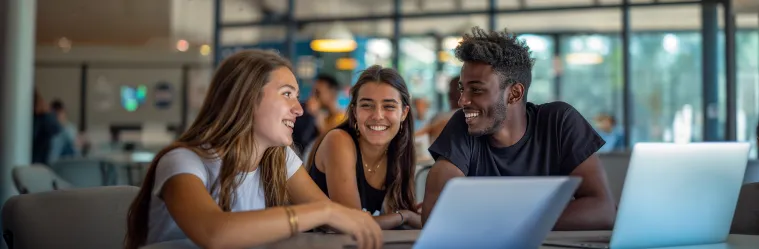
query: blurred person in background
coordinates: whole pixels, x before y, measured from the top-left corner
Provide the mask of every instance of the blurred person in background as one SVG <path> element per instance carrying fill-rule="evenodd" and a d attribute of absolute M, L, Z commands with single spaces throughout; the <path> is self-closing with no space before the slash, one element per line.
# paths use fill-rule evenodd
<path fill-rule="evenodd" d="M 427 125 L 429 120 L 428 114 L 429 112 L 429 101 L 424 98 L 415 98 L 413 101 L 415 116 L 415 125 L 414 130 L 417 131 L 421 129 Z"/>
<path fill-rule="evenodd" d="M 293 146 L 296 150 L 302 160 L 305 160 L 305 157 L 307 157 L 310 147 L 313 141 L 319 136 L 319 132 L 316 125 L 316 121 L 314 116 L 308 111 L 304 111 L 303 115 L 297 118 L 293 129 Z M 301 103 L 301 109 L 307 110 L 306 103 Z"/>
<path fill-rule="evenodd" d="M 314 116 L 316 128 L 321 136 L 344 121 L 345 119 L 344 111 L 339 108 L 338 103 L 338 97 L 340 88 L 340 84 L 335 77 L 323 74 L 317 76 L 314 86 L 313 94 L 310 99 L 306 102 L 307 111 Z"/>
<path fill-rule="evenodd" d="M 447 96 L 449 103 L 449 111 L 445 112 L 440 112 L 431 118 L 428 124 L 421 129 L 416 132 L 415 136 L 420 136 L 429 135 L 429 144 L 432 144 L 440 134 L 448 122 L 451 117 L 455 112 L 459 110 L 458 101 L 461 95 L 461 91 L 459 89 L 459 76 L 454 76 L 449 82 L 449 88 Z"/>
<path fill-rule="evenodd" d="M 49 165 L 50 161 L 49 157 L 52 149 L 52 146 L 55 136 L 62 132 L 62 128 L 54 113 L 50 112 L 48 105 L 42 97 L 37 89 L 35 89 L 34 94 L 33 125 L 33 132 L 32 163 L 36 163 L 40 164 Z"/>
<path fill-rule="evenodd" d="M 605 153 L 624 149 L 624 134 L 617 126 L 616 118 L 612 115 L 607 113 L 601 113 L 595 118 L 595 122 L 598 134 L 602 137 L 606 144 L 600 148 L 598 152 Z"/>
<path fill-rule="evenodd" d="M 56 116 L 58 121 L 63 129 L 61 133 L 60 131 L 53 139 L 51 150 L 49 157 L 50 162 L 54 162 L 60 158 L 80 156 L 81 139 L 80 141 L 77 126 L 69 120 L 62 101 L 58 100 L 54 100 L 51 104 L 51 110 Z"/>

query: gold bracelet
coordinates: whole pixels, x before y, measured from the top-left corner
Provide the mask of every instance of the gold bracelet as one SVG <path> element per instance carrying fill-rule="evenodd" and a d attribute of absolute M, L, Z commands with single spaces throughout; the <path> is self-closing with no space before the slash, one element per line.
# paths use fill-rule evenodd
<path fill-rule="evenodd" d="M 297 234 L 298 232 L 298 221 L 297 216 L 294 211 L 291 207 L 288 206 L 284 208 L 288 216 L 289 223 L 291 230 L 291 236 L 293 236 Z"/>
<path fill-rule="evenodd" d="M 401 225 L 404 225 L 405 223 L 405 218 L 403 214 L 399 211 L 395 211 L 394 213 L 399 214 L 401 218 Z"/>

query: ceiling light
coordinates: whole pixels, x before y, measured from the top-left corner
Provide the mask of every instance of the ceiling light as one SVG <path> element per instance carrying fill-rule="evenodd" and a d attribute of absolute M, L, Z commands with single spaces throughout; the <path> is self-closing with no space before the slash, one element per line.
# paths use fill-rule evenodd
<path fill-rule="evenodd" d="M 679 41 L 678 37 L 672 34 L 668 34 L 664 36 L 663 41 L 663 49 L 669 53 L 675 54 L 674 53 L 678 52 L 679 48 Z"/>
<path fill-rule="evenodd" d="M 70 51 L 72 46 L 72 41 L 65 37 L 61 37 L 58 41 L 58 47 L 61 48 L 64 53 L 66 53 Z"/>
<path fill-rule="evenodd" d="M 176 48 L 178 51 L 185 52 L 189 49 L 189 45 L 188 41 L 182 39 L 182 40 L 177 41 Z"/>
<path fill-rule="evenodd" d="M 566 60 L 568 64 L 577 65 L 595 65 L 603 63 L 604 59 L 601 55 L 597 53 L 583 52 L 576 53 L 571 53 L 566 55 Z"/>
<path fill-rule="evenodd" d="M 316 35 L 310 45 L 313 50 L 319 52 L 350 52 L 356 49 L 357 45 L 352 33 L 350 31 L 345 25 L 339 22 L 335 22 L 324 32 Z"/>
<path fill-rule="evenodd" d="M 209 55 L 211 51 L 211 47 L 209 45 L 205 44 L 200 47 L 199 51 L 201 55 L 205 56 Z"/>

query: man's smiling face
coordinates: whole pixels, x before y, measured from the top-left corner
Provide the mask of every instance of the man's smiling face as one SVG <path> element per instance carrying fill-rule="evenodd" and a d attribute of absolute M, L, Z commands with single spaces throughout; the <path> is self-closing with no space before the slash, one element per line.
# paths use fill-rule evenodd
<path fill-rule="evenodd" d="M 506 119 L 507 111 L 506 95 L 509 91 L 510 85 L 504 89 L 501 88 L 501 77 L 491 66 L 485 63 L 475 62 L 465 62 L 461 70 L 460 86 L 461 96 L 459 99 L 459 105 L 464 111 L 469 134 L 473 136 L 479 136 L 491 134 L 498 130 Z"/>

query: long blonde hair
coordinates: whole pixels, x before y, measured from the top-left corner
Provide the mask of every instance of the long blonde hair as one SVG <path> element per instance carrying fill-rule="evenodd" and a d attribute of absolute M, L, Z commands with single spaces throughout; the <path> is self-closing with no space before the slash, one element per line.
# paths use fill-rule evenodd
<path fill-rule="evenodd" d="M 131 205 L 128 214 L 128 226 L 124 244 L 127 249 L 135 249 L 145 245 L 147 239 L 150 201 L 155 181 L 157 163 L 162 156 L 173 149 L 181 147 L 190 149 L 202 157 L 220 159 L 222 163 L 219 174 L 211 189 L 211 193 L 218 191 L 218 206 L 226 212 L 231 211 L 231 205 L 234 201 L 236 189 L 243 180 L 236 177 L 238 173 L 253 170 L 254 165 L 253 156 L 256 150 L 254 138 L 254 113 L 263 98 L 263 87 L 269 80 L 270 72 L 282 67 L 292 69 L 289 62 L 275 53 L 258 50 L 248 50 L 234 54 L 222 62 L 214 75 L 203 105 L 194 122 L 179 138 L 176 142 L 159 152 L 153 160 L 138 195 Z M 284 205 L 287 201 L 285 155 L 286 147 L 274 147 L 266 149 L 261 160 L 259 170 L 267 208 Z"/>

